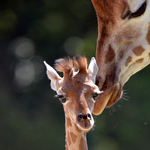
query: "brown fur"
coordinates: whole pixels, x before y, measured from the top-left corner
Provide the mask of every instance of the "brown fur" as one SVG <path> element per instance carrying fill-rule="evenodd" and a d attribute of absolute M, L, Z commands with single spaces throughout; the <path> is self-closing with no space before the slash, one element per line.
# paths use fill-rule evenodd
<path fill-rule="evenodd" d="M 83 57 L 79 55 L 77 55 L 73 60 L 69 58 L 60 59 L 56 60 L 56 62 L 55 67 L 57 71 L 62 72 L 66 74 L 71 74 L 74 70 L 76 68 L 78 69 L 80 73 L 87 73 L 87 61 L 86 57 Z"/>
<path fill-rule="evenodd" d="M 123 57 L 125 52 L 122 50 L 119 52 L 119 59 L 120 61 Z"/>
<path fill-rule="evenodd" d="M 73 72 L 72 71 L 73 67 L 73 63 L 72 59 L 68 58 L 63 58 L 65 59 L 57 59 L 55 63 L 56 63 L 55 66 L 56 70 L 60 72 L 67 73 Z"/>
<path fill-rule="evenodd" d="M 74 142 L 75 144 L 77 137 L 73 132 L 70 132 L 70 136 L 72 140 L 73 144 Z"/>
<path fill-rule="evenodd" d="M 125 66 L 129 66 L 127 65 L 132 61 L 132 57 L 130 56 L 129 56 L 126 61 L 125 64 Z"/>
<path fill-rule="evenodd" d="M 123 14 L 128 6 L 128 3 L 124 0 L 92 0 L 92 2 L 96 10 L 97 14 L 103 22 L 104 20 L 107 21 L 105 20 L 109 21 L 114 22 L 115 17 L 116 18 L 115 14 L 116 14 L 118 10 L 122 12 L 121 14 Z M 121 18 L 121 15 L 120 16 Z"/>
<path fill-rule="evenodd" d="M 98 42 L 97 49 L 99 49 L 99 53 L 95 55 L 97 55 L 99 57 L 98 55 L 100 55 L 102 49 L 105 44 L 106 40 L 107 42 L 107 37 L 111 36 L 110 35 L 110 30 L 113 30 L 113 26 L 115 25 L 118 20 L 122 19 L 122 15 L 125 11 L 128 6 L 127 2 L 126 2 L 123 0 L 92 0 L 92 2 L 96 11 L 97 15 L 98 25 Z"/>
<path fill-rule="evenodd" d="M 147 35 L 147 40 L 150 45 L 150 22 L 149 24 L 149 29 Z"/>
<path fill-rule="evenodd" d="M 138 46 L 134 48 L 133 51 L 136 56 L 140 56 L 145 50 L 142 46 Z"/>
<path fill-rule="evenodd" d="M 113 10 L 114 0 L 92 0 L 94 6 L 97 11 L 97 15 L 98 15 L 100 20 L 104 22 L 106 22 L 110 21 L 114 22 L 114 18 L 113 14 L 114 8 Z"/>
<path fill-rule="evenodd" d="M 84 139 L 85 138 L 81 137 L 79 148 L 79 150 L 81 150 L 86 149 L 86 145 L 84 141 Z"/>
<path fill-rule="evenodd" d="M 66 118 L 67 126 L 68 128 L 73 126 L 72 125 L 72 124 L 70 119 L 68 118 Z"/>
<path fill-rule="evenodd" d="M 142 58 L 140 59 L 139 59 L 135 62 L 138 63 L 142 63 L 144 59 Z"/>
<path fill-rule="evenodd" d="M 74 57 L 74 62 L 75 66 L 79 69 L 79 72 L 83 73 L 87 73 L 87 61 L 86 57 L 81 57 L 80 55 L 76 55 L 78 56 Z"/>
<path fill-rule="evenodd" d="M 115 52 L 112 48 L 110 44 L 108 50 L 109 51 L 107 51 L 105 59 L 105 63 L 109 63 L 113 61 L 115 57 Z"/>
<path fill-rule="evenodd" d="M 150 53 L 148 54 L 149 56 L 149 60 L 150 58 Z"/>
<path fill-rule="evenodd" d="M 71 133 L 67 132 L 67 139 L 69 140 L 65 141 L 68 143 L 66 145 L 70 146 L 71 145 L 71 141 L 70 134 Z"/>

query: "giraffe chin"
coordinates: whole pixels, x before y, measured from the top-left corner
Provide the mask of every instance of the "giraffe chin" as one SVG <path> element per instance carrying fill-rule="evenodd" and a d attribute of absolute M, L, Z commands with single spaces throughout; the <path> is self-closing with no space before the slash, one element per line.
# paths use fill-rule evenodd
<path fill-rule="evenodd" d="M 88 132 L 93 128 L 94 124 L 94 119 L 93 118 L 90 120 L 86 120 L 81 122 L 77 121 L 76 120 L 76 124 L 80 131 L 81 130 L 82 132 L 86 132 L 84 133 Z"/>
<path fill-rule="evenodd" d="M 104 90 L 102 94 L 100 94 L 96 101 L 94 105 L 94 109 L 92 113 L 95 115 L 97 115 L 101 114 L 106 107 L 110 107 L 118 101 L 121 97 L 123 92 L 122 91 L 122 87 L 120 83 L 118 83 L 113 86 L 109 86 L 112 88 L 106 88 L 106 90 Z"/>
<path fill-rule="evenodd" d="M 122 90 L 122 86 L 119 84 L 117 84 L 111 94 L 110 99 L 109 99 L 107 104 L 106 107 L 110 107 L 114 104 L 122 97 L 122 92 L 123 94 Z"/>

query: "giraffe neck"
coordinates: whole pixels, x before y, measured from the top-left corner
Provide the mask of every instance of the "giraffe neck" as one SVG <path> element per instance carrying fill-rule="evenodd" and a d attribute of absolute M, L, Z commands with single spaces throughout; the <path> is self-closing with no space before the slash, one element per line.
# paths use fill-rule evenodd
<path fill-rule="evenodd" d="M 66 139 L 66 150 L 88 150 L 86 137 L 86 133 L 81 131 L 74 122 L 72 122 L 70 118 L 67 116 L 65 116 L 65 123 Z"/>

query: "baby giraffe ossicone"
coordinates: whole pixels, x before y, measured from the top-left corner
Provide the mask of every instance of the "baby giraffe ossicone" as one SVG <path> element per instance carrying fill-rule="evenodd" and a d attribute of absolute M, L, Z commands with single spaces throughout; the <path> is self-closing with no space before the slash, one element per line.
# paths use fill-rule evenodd
<path fill-rule="evenodd" d="M 89 130 L 90 131 L 94 124 L 94 120 L 92 116 L 92 112 L 94 108 L 94 104 L 96 99 L 101 92 L 97 86 L 95 84 L 95 80 L 98 69 L 95 58 L 92 58 L 89 65 L 88 70 L 87 67 L 87 61 L 86 57 L 76 56 L 73 60 L 69 58 L 65 59 L 58 59 L 56 62 L 56 70 L 60 72 L 63 72 L 64 77 L 63 78 L 59 76 L 57 72 L 50 66 L 45 62 L 44 62 L 46 66 L 48 78 L 51 80 L 51 88 L 57 92 L 56 98 L 57 96 L 63 105 L 63 106 L 65 114 L 65 121 L 66 141 L 66 150 L 86 150 L 89 148 L 87 147 L 86 134 Z"/>

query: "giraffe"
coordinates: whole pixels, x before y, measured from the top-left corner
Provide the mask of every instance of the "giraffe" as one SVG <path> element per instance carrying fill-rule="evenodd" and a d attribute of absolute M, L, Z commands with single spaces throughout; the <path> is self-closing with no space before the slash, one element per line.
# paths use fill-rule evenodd
<path fill-rule="evenodd" d="M 113 105 L 122 97 L 124 84 L 126 83 L 131 76 L 145 67 L 150 63 L 150 0 L 92 0 L 93 5 L 96 11 L 98 24 L 98 35 L 96 53 L 96 61 L 99 69 L 96 78 L 96 84 L 103 93 L 99 95 L 94 105 L 93 114 L 97 115 L 101 114 L 104 109 Z"/>
<path fill-rule="evenodd" d="M 98 35 L 96 53 L 96 62 L 94 58 L 92 58 L 87 71 L 87 63 L 85 57 L 75 57 L 74 62 L 75 66 L 78 68 L 78 72 L 75 71 L 75 67 L 73 65 L 73 60 L 69 59 L 60 59 L 56 64 L 56 70 L 64 73 L 64 77 L 62 79 L 54 69 L 45 62 L 47 69 L 47 74 L 51 82 L 51 88 L 57 92 L 57 96 L 63 104 L 65 115 L 66 144 L 66 150 L 87 150 L 86 133 L 91 130 L 94 124 L 94 120 L 91 114 L 97 115 L 101 114 L 104 109 L 113 105 L 122 97 L 124 84 L 128 81 L 131 76 L 145 67 L 149 64 L 150 56 L 150 0 L 92 0 L 93 5 L 96 11 L 98 23 Z"/>
<path fill-rule="evenodd" d="M 58 92 L 57 93 L 56 97 L 58 97 L 63 106 L 65 114 L 65 121 L 66 143 L 66 150 L 86 150 L 89 148 L 87 147 L 86 134 L 89 130 L 90 131 L 94 124 L 94 120 L 92 114 L 93 108 L 94 110 L 94 105 L 95 101 L 100 94 L 103 92 L 99 90 L 99 88 L 95 84 L 95 80 L 98 69 L 95 58 L 92 58 L 89 65 L 88 70 L 87 67 L 87 59 L 78 55 L 73 60 L 69 58 L 62 59 L 58 59 L 56 62 L 56 70 L 60 72 L 63 72 L 64 77 L 63 78 L 59 76 L 57 72 L 50 66 L 45 62 L 44 62 L 46 66 L 47 70 L 47 75 L 48 77 L 51 81 L 51 87 L 54 91 Z"/>

